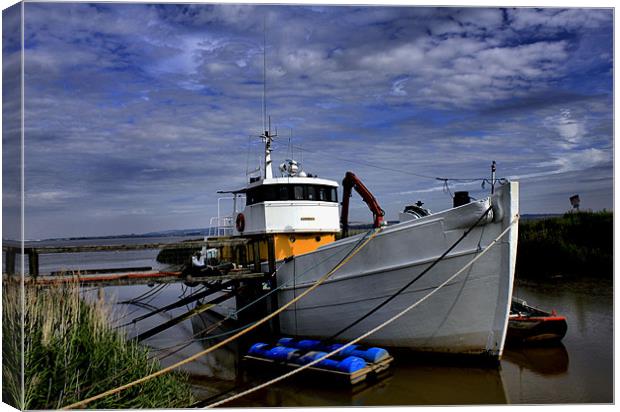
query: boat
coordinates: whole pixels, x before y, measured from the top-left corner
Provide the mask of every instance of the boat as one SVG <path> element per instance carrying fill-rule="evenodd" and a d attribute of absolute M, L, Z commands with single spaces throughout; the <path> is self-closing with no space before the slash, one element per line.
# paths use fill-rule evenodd
<path fill-rule="evenodd" d="M 342 341 L 354 339 L 398 313 L 439 286 L 474 258 L 504 232 L 505 236 L 459 277 L 449 282 L 429 299 L 403 317 L 364 339 L 366 345 L 405 348 L 423 352 L 485 355 L 496 359 L 501 356 L 505 341 L 512 293 L 517 247 L 518 183 L 493 179 L 492 194 L 481 200 L 459 197 L 459 203 L 444 211 L 413 214 L 399 223 L 387 225 L 383 218 L 384 213 L 374 196 L 352 172 L 347 173 L 343 182 L 342 209 L 340 214 L 337 181 L 307 173 L 297 161 L 288 159 L 279 165 L 280 176 L 274 176 L 271 157 L 273 136 L 268 129 L 260 137 L 264 143 L 264 160 L 258 170 L 259 176 L 249 176 L 247 186 L 237 190 L 217 192 L 232 194 L 233 212 L 229 220 L 233 222 L 232 238 L 250 239 L 260 244 L 256 249 L 263 273 L 276 268 L 277 303 L 280 307 L 305 291 L 342 261 L 347 261 L 316 289 L 279 314 L 279 328 L 282 335 L 315 339 L 333 338 Z M 375 231 L 371 241 L 367 232 L 348 236 L 348 206 L 353 188 L 359 193 L 372 211 Z M 402 293 L 393 295 L 415 277 L 421 277 Z M 390 303 L 370 314 L 373 309 L 390 297 Z M 353 326 L 364 314 L 369 316 Z"/>
<path fill-rule="evenodd" d="M 558 343 L 565 337 L 567 330 L 567 322 L 566 317 L 557 315 L 554 310 L 550 313 L 535 307 L 528 305 L 526 301 L 513 297 L 509 319 L 507 335 L 508 341 L 512 343 Z"/>

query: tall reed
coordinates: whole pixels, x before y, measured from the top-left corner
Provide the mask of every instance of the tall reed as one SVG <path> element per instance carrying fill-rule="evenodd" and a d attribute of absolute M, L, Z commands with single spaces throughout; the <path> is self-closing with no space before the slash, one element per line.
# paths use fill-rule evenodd
<path fill-rule="evenodd" d="M 586 212 L 567 213 L 560 217 L 521 221 L 519 225 L 519 237 L 516 269 L 519 277 L 524 278 L 536 278 L 559 275 L 566 276 L 613 276 L 613 213 L 608 211 L 592 212 Z"/>
<path fill-rule="evenodd" d="M 3 356 L 6 343 L 7 350 L 19 343 L 15 336 L 19 337 L 19 320 L 23 309 L 24 319 L 24 401 L 22 406 L 19 393 L 19 373 L 9 376 L 3 368 L 3 380 L 10 383 L 5 394 L 11 403 L 26 409 L 55 409 L 121 385 L 157 370 L 159 363 L 148 360 L 148 351 L 133 341 L 127 341 L 122 333 L 114 330 L 108 324 L 110 308 L 102 299 L 87 303 L 81 298 L 79 286 L 73 285 L 46 287 L 26 286 L 23 308 L 20 303 L 18 285 L 5 282 L 3 297 Z M 128 390 L 92 403 L 88 407 L 100 409 L 155 408 L 185 407 L 193 402 L 187 375 L 182 373 L 165 375 Z"/>

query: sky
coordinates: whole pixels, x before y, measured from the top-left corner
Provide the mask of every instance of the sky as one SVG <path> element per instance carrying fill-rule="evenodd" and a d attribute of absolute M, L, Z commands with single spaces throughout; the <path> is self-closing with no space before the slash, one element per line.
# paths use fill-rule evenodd
<path fill-rule="evenodd" d="M 612 9 L 556 8 L 468 8 L 230 5 L 205 4 L 25 3 L 25 235 L 26 239 L 142 233 L 161 230 L 206 227 L 218 210 L 218 191 L 242 188 L 259 160 L 263 122 L 263 49 L 266 60 L 267 111 L 278 134 L 273 155 L 275 166 L 292 155 L 307 172 L 338 181 L 351 169 L 375 195 L 391 221 L 405 205 L 421 200 L 434 212 L 451 207 L 453 191 L 466 190 L 476 199 L 488 195 L 489 185 L 449 179 L 448 188 L 437 178 L 489 178 L 491 161 L 497 161 L 497 176 L 521 182 L 520 213 L 563 213 L 570 208 L 569 197 L 579 193 L 582 209 L 613 209 L 613 13 Z M 19 45 L 4 32 L 3 71 L 7 78 L 19 68 Z M 5 166 L 16 134 L 10 106 L 3 108 L 3 153 Z M 350 213 L 353 222 L 371 222 L 371 213 L 355 194 Z M 2 190 L 6 211 L 16 204 L 9 190 Z M 220 202 L 222 213 L 231 209 L 225 199 Z M 4 27 L 10 27 L 10 14 L 4 13 Z M 5 167 L 4 181 L 13 177 Z M 12 96 L 5 86 L 4 101 Z"/>

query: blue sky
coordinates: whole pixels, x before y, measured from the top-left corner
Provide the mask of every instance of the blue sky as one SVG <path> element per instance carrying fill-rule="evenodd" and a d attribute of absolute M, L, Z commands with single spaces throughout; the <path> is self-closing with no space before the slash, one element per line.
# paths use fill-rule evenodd
<path fill-rule="evenodd" d="M 452 201 L 440 182 L 419 175 L 456 178 L 487 177 L 492 159 L 498 162 L 498 175 L 521 181 L 521 213 L 559 213 L 570 208 L 568 197 L 578 192 L 584 208 L 613 208 L 613 14 L 612 9 L 348 7 L 312 6 L 27 3 L 25 8 L 26 206 L 26 238 L 136 233 L 175 228 L 206 227 L 217 212 L 217 190 L 240 188 L 246 180 L 245 170 L 254 168 L 260 148 L 262 89 L 263 18 L 267 23 L 267 57 L 268 111 L 280 137 L 274 155 L 276 164 L 288 156 L 289 138 L 292 134 L 293 154 L 308 172 L 340 181 L 348 169 L 356 173 L 374 193 L 392 220 L 405 205 L 421 200 L 434 211 L 448 208 Z M 479 182 L 466 184 L 454 181 L 449 190 L 469 190 L 475 198 L 486 195 Z M 361 199 L 354 198 L 351 215 L 354 221 L 372 220 Z M 5 71 L 16 63 L 14 49 L 3 47 Z"/>

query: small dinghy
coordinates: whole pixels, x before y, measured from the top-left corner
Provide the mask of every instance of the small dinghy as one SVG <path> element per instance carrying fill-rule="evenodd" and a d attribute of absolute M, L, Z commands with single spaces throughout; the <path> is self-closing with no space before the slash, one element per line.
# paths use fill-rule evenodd
<path fill-rule="evenodd" d="M 549 313 L 529 305 L 523 300 L 513 297 L 511 307 L 508 325 L 507 336 L 508 341 L 514 343 L 552 343 L 561 341 L 567 332 L 567 324 L 565 316 L 559 316 L 553 311 Z"/>

